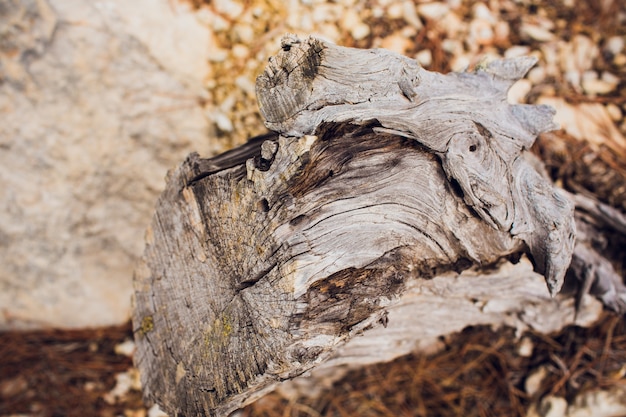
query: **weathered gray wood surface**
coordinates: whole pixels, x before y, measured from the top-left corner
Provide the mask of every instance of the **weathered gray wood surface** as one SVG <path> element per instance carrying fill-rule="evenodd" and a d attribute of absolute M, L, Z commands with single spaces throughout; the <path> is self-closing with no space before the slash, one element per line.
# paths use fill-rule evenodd
<path fill-rule="evenodd" d="M 538 106 L 509 106 L 505 99 L 507 88 L 535 62 L 528 59 L 497 61 L 474 73 L 442 75 L 427 72 L 408 59 L 385 51 L 342 48 L 312 39 L 285 38 L 280 52 L 256 84 L 260 104 L 268 125 L 282 134 L 266 136 L 210 161 L 193 154 L 167 178 L 167 187 L 158 202 L 151 228 L 147 232 L 144 262 L 136 272 L 134 322 L 138 350 L 136 358 L 147 398 L 160 404 L 170 415 L 225 415 L 331 358 L 338 363 L 360 362 L 353 350 L 340 359 L 342 346 L 359 334 L 382 333 L 407 294 L 422 294 L 409 303 L 440 306 L 431 316 L 468 325 L 456 315 L 459 303 L 474 303 L 477 313 L 493 317 L 519 314 L 528 305 L 551 305 L 556 312 L 561 301 L 550 299 L 548 289 L 531 285 L 537 278 L 527 267 L 518 280 L 487 279 L 474 272 L 473 283 L 456 286 L 456 273 L 471 267 L 501 269 L 504 261 L 529 253 L 536 271 L 544 275 L 551 294 L 559 292 L 574 248 L 573 204 L 542 175 L 537 161 L 525 153 L 539 132 L 552 128 L 550 108 Z M 438 323 L 430 318 L 417 323 L 416 334 L 423 334 Z M 448 306 L 441 297 L 451 287 L 457 288 Z M 403 332 L 391 339 L 416 341 Z M 613 280 L 619 306 L 621 282 Z M 554 314 L 556 326 L 564 324 L 563 315 Z M 506 282 L 495 290 L 494 282 Z"/>

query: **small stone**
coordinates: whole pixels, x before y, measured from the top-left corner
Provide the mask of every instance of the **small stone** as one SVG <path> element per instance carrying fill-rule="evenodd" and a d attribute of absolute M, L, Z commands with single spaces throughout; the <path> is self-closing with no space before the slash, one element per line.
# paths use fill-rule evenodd
<path fill-rule="evenodd" d="M 487 6 L 483 3 L 476 3 L 473 7 L 473 17 L 476 19 L 480 19 L 485 20 L 492 24 L 495 24 L 497 20 Z"/>
<path fill-rule="evenodd" d="M 614 84 L 616 87 L 620 82 L 620 78 L 617 76 L 607 71 L 604 71 L 601 76 L 601 80 L 611 84 Z"/>
<path fill-rule="evenodd" d="M 580 71 L 585 71 L 592 68 L 594 59 L 600 54 L 597 46 L 589 37 L 582 35 L 576 35 L 573 39 L 571 43 L 573 50 L 573 56 L 575 68 L 565 68 L 568 70 L 572 70 L 576 69 Z"/>
<path fill-rule="evenodd" d="M 417 12 L 422 16 L 427 19 L 432 20 L 438 20 L 442 18 L 449 12 L 449 8 L 446 4 L 438 2 L 430 3 L 420 4 L 417 8 Z"/>
<path fill-rule="evenodd" d="M 377 18 L 381 18 L 385 16 L 385 12 L 384 9 L 379 6 L 375 6 L 377 7 L 373 7 L 371 11 L 372 15 L 372 17 Z"/>
<path fill-rule="evenodd" d="M 241 75 L 235 79 L 235 85 L 242 90 L 248 95 L 252 97 L 254 97 L 256 93 L 255 86 L 255 85 L 247 76 L 243 75 Z"/>
<path fill-rule="evenodd" d="M 352 37 L 356 40 L 360 40 L 366 38 L 370 33 L 370 29 L 367 24 L 363 23 L 359 15 L 353 9 L 348 9 L 341 20 L 341 25 L 344 29 L 348 29 Z"/>
<path fill-rule="evenodd" d="M 549 30 L 539 26 L 526 23 L 522 23 L 520 31 L 522 35 L 524 35 L 534 40 L 541 42 L 547 42 L 555 40 L 555 35 Z"/>
<path fill-rule="evenodd" d="M 571 404 L 568 410 L 568 417 L 608 416 L 622 416 L 626 415 L 626 387 L 618 384 L 606 389 L 596 389 L 578 394 Z"/>
<path fill-rule="evenodd" d="M 360 18 L 354 9 L 348 9 L 344 11 L 344 9 L 341 5 L 328 3 L 324 3 L 322 4 L 317 4 L 313 9 L 311 16 L 314 23 L 331 22 L 335 22 L 341 19 L 341 23 L 345 29 L 351 29 L 350 23 L 355 23 L 360 20 Z"/>
<path fill-rule="evenodd" d="M 237 44 L 232 47 L 232 54 L 235 58 L 242 59 L 243 59 L 247 58 L 249 54 L 249 50 L 245 45 L 241 44 Z"/>
<path fill-rule="evenodd" d="M 256 36 L 254 30 L 252 26 L 248 24 L 236 24 L 233 29 L 237 41 L 243 44 L 250 44 L 254 42 Z"/>
<path fill-rule="evenodd" d="M 404 55 L 408 49 L 412 46 L 412 42 L 400 34 L 395 33 L 383 39 L 381 43 L 381 47 L 398 53 Z"/>
<path fill-rule="evenodd" d="M 218 128 L 219 129 L 224 132 L 232 132 L 234 128 L 232 123 L 230 119 L 225 114 L 218 111 L 217 111 L 213 113 L 213 119 Z"/>
<path fill-rule="evenodd" d="M 469 39 L 468 44 L 470 44 L 470 49 L 474 51 L 473 47 L 489 45 L 493 44 L 494 36 L 492 26 L 487 20 L 481 19 L 475 19 L 471 21 L 469 28 Z"/>
<path fill-rule="evenodd" d="M 330 23 L 324 23 L 318 27 L 319 32 L 314 35 L 330 42 L 335 43 L 340 42 L 341 34 L 336 24 Z"/>
<path fill-rule="evenodd" d="M 367 24 L 363 23 L 360 24 L 352 28 L 350 31 L 351 36 L 356 40 L 361 40 L 367 37 L 370 33 L 370 28 Z"/>
<path fill-rule="evenodd" d="M 534 350 L 534 344 L 531 338 L 526 336 L 522 338 L 521 339 L 518 345 L 517 351 L 518 355 L 522 356 L 523 357 L 531 357 L 532 354 Z"/>
<path fill-rule="evenodd" d="M 555 396 L 548 396 L 543 398 L 539 407 L 540 415 L 543 417 L 565 417 L 567 409 L 568 403 L 564 398 Z"/>
<path fill-rule="evenodd" d="M 494 27 L 494 34 L 495 42 L 499 44 L 509 44 L 510 31 L 510 27 L 507 21 L 497 21 Z"/>
<path fill-rule="evenodd" d="M 458 55 L 462 53 L 463 53 L 463 46 L 460 40 L 454 39 L 444 39 L 441 44 L 442 48 L 445 52 L 449 53 L 454 56 Z"/>
<path fill-rule="evenodd" d="M 622 112 L 619 107 L 613 103 L 606 104 L 606 108 L 607 112 L 613 121 L 618 122 L 622 120 L 623 118 Z"/>
<path fill-rule="evenodd" d="M 224 49 L 218 48 L 214 48 L 216 49 L 212 49 L 209 53 L 208 58 L 210 62 L 222 62 L 226 60 L 228 56 L 228 51 Z"/>
<path fill-rule="evenodd" d="M 409 0 L 405 0 L 402 4 L 403 11 L 403 15 L 404 19 L 409 25 L 418 30 L 420 30 L 423 28 L 423 24 L 418 15 L 416 7 L 414 2 Z"/>
<path fill-rule="evenodd" d="M 408 39 L 414 38 L 417 34 L 417 32 L 415 28 L 410 26 L 404 26 L 400 31 L 401 36 L 402 36 Z"/>
<path fill-rule="evenodd" d="M 83 385 L 83 389 L 87 392 L 91 392 L 95 391 L 98 387 L 98 385 L 96 382 L 92 381 L 88 381 Z"/>
<path fill-rule="evenodd" d="M 524 388 L 526 392 L 529 396 L 533 396 L 540 388 L 543 381 L 548 374 L 548 372 L 545 366 L 540 366 L 540 367 L 531 371 L 526 378 L 524 384 Z"/>
<path fill-rule="evenodd" d="M 217 12 L 228 17 L 233 20 L 237 19 L 240 16 L 244 9 L 243 5 L 237 1 L 233 0 L 215 0 L 211 2 L 213 6 Z"/>
<path fill-rule="evenodd" d="M 593 81 L 598 80 L 598 73 L 595 71 L 593 71 L 589 70 L 591 71 L 586 71 L 582 73 L 581 80 L 584 81 Z"/>
<path fill-rule="evenodd" d="M 539 67 L 532 68 L 529 72 L 526 78 L 532 82 L 535 85 L 539 84 L 545 80 L 546 76 L 546 70 L 543 66 L 539 66 Z"/>
<path fill-rule="evenodd" d="M 585 93 L 591 96 L 602 95 L 611 93 L 615 89 L 615 85 L 611 84 L 599 79 L 593 80 L 584 80 L 582 83 L 582 87 Z"/>
<path fill-rule="evenodd" d="M 134 388 L 133 377 L 132 373 L 130 372 L 125 372 L 119 373 L 115 375 L 116 383 L 115 387 L 109 392 L 103 396 L 104 401 L 111 405 L 115 404 L 121 399 L 127 395 L 130 390 Z"/>
<path fill-rule="evenodd" d="M 119 344 L 114 347 L 114 352 L 118 355 L 126 356 L 128 357 L 132 357 L 134 353 L 135 349 L 135 344 L 133 340 L 128 339 L 123 342 Z"/>
<path fill-rule="evenodd" d="M 617 55 L 621 53 L 624 49 L 626 41 L 625 41 L 624 37 L 620 36 L 614 36 L 607 39 L 604 46 L 604 50 L 609 53 L 613 55 Z"/>
<path fill-rule="evenodd" d="M 530 47 L 526 46 L 518 45 L 516 45 L 509 48 L 505 51 L 504 56 L 506 58 L 515 58 L 529 55 L 530 53 Z"/>
<path fill-rule="evenodd" d="M 457 56 L 456 56 L 452 59 L 450 64 L 452 71 L 458 72 L 465 71 L 469 66 L 471 62 L 471 56 L 466 54 L 462 54 Z"/>
<path fill-rule="evenodd" d="M 421 66 L 426 67 L 430 66 L 432 63 L 432 53 L 429 49 L 425 49 L 420 51 L 416 54 L 415 58 L 419 63 Z"/>
<path fill-rule="evenodd" d="M 469 24 L 461 19 L 457 14 L 453 13 L 448 13 L 441 19 L 437 23 L 440 29 L 444 31 L 448 39 L 453 40 L 460 40 L 466 37 L 468 30 Z M 436 32 L 434 36 L 437 36 Z M 430 39 L 434 39 L 431 36 Z"/>
<path fill-rule="evenodd" d="M 403 17 L 404 12 L 402 3 L 393 3 L 388 7 L 387 12 L 387 17 L 390 19 L 399 19 Z"/>

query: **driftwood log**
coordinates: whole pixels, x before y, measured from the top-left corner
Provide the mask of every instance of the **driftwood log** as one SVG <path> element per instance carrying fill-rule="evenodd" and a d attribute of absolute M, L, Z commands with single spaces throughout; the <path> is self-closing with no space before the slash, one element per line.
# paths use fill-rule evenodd
<path fill-rule="evenodd" d="M 574 301 L 558 294 L 574 253 L 575 270 L 568 272 L 616 311 L 624 308 L 626 297 L 620 277 L 589 243 L 591 238 L 575 241 L 575 222 L 581 222 L 588 238 L 594 227 L 625 227 L 624 216 L 584 197 L 576 199 L 555 188 L 542 171 L 541 163 L 527 152 L 539 133 L 553 129 L 552 110 L 547 106 L 509 105 L 506 100 L 507 89 L 536 63 L 533 58 L 497 60 L 469 72 L 442 75 L 421 69 L 415 61 L 384 50 L 358 50 L 286 35 L 280 51 L 257 81 L 258 102 L 271 133 L 210 160 L 194 154 L 169 175 L 146 238 L 144 262 L 136 271 L 133 321 L 137 345 L 136 359 L 147 399 L 158 403 L 171 416 L 226 415 L 283 383 L 313 370 L 392 359 L 471 323 L 503 323 L 520 326 L 524 323 L 549 331 L 574 319 Z M 574 216 L 574 202 L 587 208 Z"/>

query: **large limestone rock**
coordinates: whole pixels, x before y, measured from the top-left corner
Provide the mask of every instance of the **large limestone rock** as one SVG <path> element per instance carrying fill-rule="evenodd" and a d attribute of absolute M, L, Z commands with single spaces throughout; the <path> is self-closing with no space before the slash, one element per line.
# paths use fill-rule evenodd
<path fill-rule="evenodd" d="M 167 171 L 194 149 L 205 155 L 223 150 L 219 143 L 210 140 L 211 129 L 198 100 L 210 45 L 205 42 L 207 30 L 188 11 L 175 9 L 168 0 L 156 0 L 92 2 L 87 0 L 11 0 L 0 3 L 0 329 L 54 326 L 59 327 L 95 326 L 123 322 L 129 314 L 133 267 L 143 248 L 143 235 Z M 178 44 L 164 40 L 177 38 Z"/>

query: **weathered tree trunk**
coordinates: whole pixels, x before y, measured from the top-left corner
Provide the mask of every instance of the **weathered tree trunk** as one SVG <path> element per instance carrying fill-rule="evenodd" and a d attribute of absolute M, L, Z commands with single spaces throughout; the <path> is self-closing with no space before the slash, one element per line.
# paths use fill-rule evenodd
<path fill-rule="evenodd" d="M 383 50 L 356 50 L 288 36 L 283 41 L 282 50 L 257 82 L 258 98 L 269 128 L 277 131 L 214 159 L 204 160 L 193 154 L 169 176 L 147 236 L 144 264 L 137 270 L 134 321 L 138 350 L 136 358 L 147 398 L 158 403 L 171 415 L 226 415 L 282 383 L 315 368 L 387 360 L 432 342 L 434 337 L 477 323 L 505 323 L 518 326 L 531 325 L 551 331 L 573 318 L 573 301 L 548 296 L 559 292 L 575 246 L 573 204 L 541 174 L 540 163 L 526 152 L 538 133 L 553 128 L 550 107 L 508 105 L 505 100 L 507 88 L 536 62 L 530 58 L 496 61 L 470 73 L 444 75 L 427 72 L 411 60 Z M 612 271 L 603 290 L 616 309 L 623 308 L 624 292 L 619 277 Z M 590 261 L 577 257 L 589 283 L 597 281 L 599 267 L 589 271 Z M 524 261 L 512 266 L 526 252 L 537 271 L 545 277 L 549 292 Z"/>

